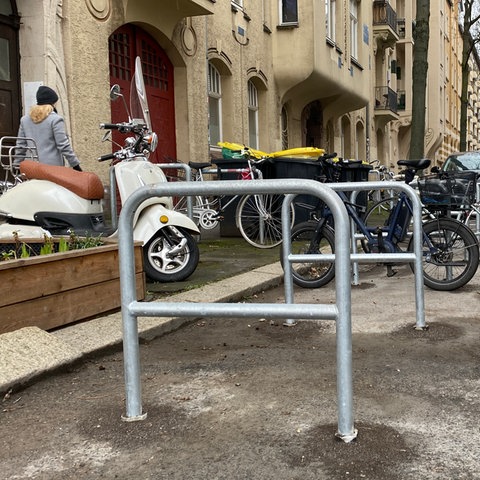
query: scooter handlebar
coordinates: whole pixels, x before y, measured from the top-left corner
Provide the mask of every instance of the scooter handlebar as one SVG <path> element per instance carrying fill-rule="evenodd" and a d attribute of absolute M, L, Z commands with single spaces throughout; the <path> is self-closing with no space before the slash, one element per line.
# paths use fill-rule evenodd
<path fill-rule="evenodd" d="M 110 154 L 106 154 L 99 157 L 98 158 L 97 160 L 100 162 L 110 160 L 115 158 L 115 154 L 111 153 Z"/>
<path fill-rule="evenodd" d="M 103 123 L 101 123 L 100 126 L 101 129 L 117 130 L 125 126 L 122 124 Z"/>

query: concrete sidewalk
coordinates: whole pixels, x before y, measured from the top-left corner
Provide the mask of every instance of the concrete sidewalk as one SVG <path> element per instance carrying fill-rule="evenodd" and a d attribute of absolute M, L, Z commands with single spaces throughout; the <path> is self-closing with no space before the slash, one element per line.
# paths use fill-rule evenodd
<path fill-rule="evenodd" d="M 87 356 L 105 349 L 119 345 L 122 341 L 122 323 L 121 312 L 113 314 L 69 326 L 50 332 L 43 331 L 37 327 L 29 327 L 0 335 L 0 392 L 26 385 L 32 382 L 37 378 L 78 361 Z M 168 302 L 234 302 L 277 285 L 282 281 L 283 273 L 280 263 L 277 262 L 251 271 L 220 280 L 195 289 L 177 293 L 168 294 Z M 176 329 L 189 319 L 167 318 L 141 318 L 139 322 L 139 334 L 141 339 L 148 339 Z M 163 285 L 167 290 L 173 287 L 170 285 Z M 194 277 L 198 280 L 202 273 Z"/>

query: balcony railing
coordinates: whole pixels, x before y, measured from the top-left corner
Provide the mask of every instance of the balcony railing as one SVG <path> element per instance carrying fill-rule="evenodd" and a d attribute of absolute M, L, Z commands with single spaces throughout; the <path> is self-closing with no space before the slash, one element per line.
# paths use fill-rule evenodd
<path fill-rule="evenodd" d="M 387 0 L 374 0 L 373 5 L 373 25 L 387 25 L 397 34 L 397 16 L 396 12 L 392 7 Z"/>
<path fill-rule="evenodd" d="M 388 110 L 392 112 L 397 113 L 398 107 L 397 93 L 387 86 L 381 86 L 375 88 L 375 110 Z"/>

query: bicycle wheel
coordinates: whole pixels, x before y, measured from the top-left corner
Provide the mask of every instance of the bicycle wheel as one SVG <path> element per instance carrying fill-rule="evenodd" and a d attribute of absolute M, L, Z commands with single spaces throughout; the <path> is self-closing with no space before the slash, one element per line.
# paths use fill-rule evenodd
<path fill-rule="evenodd" d="M 479 262 L 479 249 L 477 240 L 473 232 L 457 220 L 446 218 L 439 218 L 428 222 L 423 225 L 423 272 L 425 285 L 434 290 L 447 291 L 455 290 L 467 284 L 476 273 Z M 409 242 L 408 251 L 413 252 L 413 238 Z M 414 271 L 414 263 L 409 264 Z"/>
<path fill-rule="evenodd" d="M 389 197 L 374 203 L 370 204 L 366 213 L 364 219 L 365 224 L 369 227 L 380 226 L 385 226 L 392 208 L 394 207 L 398 200 L 398 196 L 392 196 L 394 197 Z"/>
<path fill-rule="evenodd" d="M 255 247 L 260 248 L 272 248 L 282 243 L 282 233 L 281 212 L 284 195 L 280 194 L 260 194 L 258 195 L 247 195 L 241 198 L 236 211 L 236 222 L 241 234 L 246 241 Z M 291 204 L 291 223 L 293 226 L 294 218 L 294 206 Z"/>
<path fill-rule="evenodd" d="M 334 253 L 334 233 L 330 226 L 323 226 L 320 232 L 316 233 L 317 222 L 313 221 L 308 221 L 297 224 L 292 230 L 291 237 L 291 250 L 292 254 L 311 254 Z M 293 283 L 304 288 L 319 288 L 329 283 L 335 276 L 334 262 L 325 262 L 311 261 L 313 262 L 295 263 L 292 264 Z M 283 254 L 281 260 L 283 265 Z"/>
<path fill-rule="evenodd" d="M 218 224 L 218 216 L 217 212 L 209 202 L 208 200 L 200 196 L 192 196 L 193 204 L 193 220 L 197 225 L 206 230 L 214 229 Z M 178 211 L 186 215 L 188 214 L 187 205 L 187 197 L 185 196 L 179 199 L 174 208 L 174 210 Z"/>
<path fill-rule="evenodd" d="M 371 190 L 367 192 L 367 197 L 369 205 L 377 204 L 377 208 L 386 208 L 386 204 L 382 203 L 389 200 L 398 199 L 399 194 L 399 190 L 392 189 L 387 187 L 383 189 Z"/>

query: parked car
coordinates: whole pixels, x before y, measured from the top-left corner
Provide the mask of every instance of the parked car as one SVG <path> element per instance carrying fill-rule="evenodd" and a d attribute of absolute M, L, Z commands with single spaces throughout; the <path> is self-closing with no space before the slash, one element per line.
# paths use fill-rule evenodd
<path fill-rule="evenodd" d="M 440 170 L 447 172 L 456 172 L 460 171 L 464 172 L 469 171 L 473 171 L 477 173 L 476 180 L 477 184 L 475 197 L 478 203 L 480 200 L 480 151 L 471 151 L 469 152 L 459 152 L 449 155 Z M 479 230 L 478 222 L 476 228 L 471 228 L 476 232 L 480 231 Z"/>
<path fill-rule="evenodd" d="M 441 168 L 442 171 L 457 171 L 474 170 L 480 172 L 480 151 L 472 151 L 470 152 L 459 152 L 449 155 Z"/>

